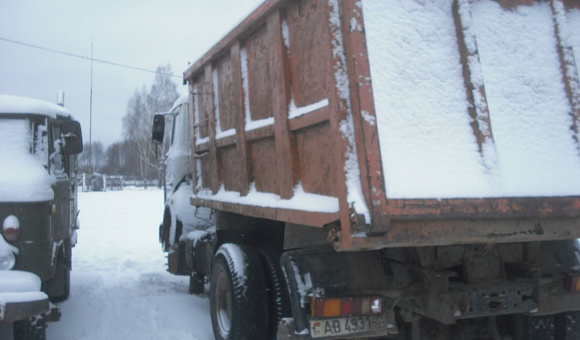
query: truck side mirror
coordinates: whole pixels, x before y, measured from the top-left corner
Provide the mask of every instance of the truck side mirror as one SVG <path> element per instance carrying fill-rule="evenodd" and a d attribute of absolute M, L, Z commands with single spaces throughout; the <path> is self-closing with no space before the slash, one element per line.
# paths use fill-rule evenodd
<path fill-rule="evenodd" d="M 152 141 L 155 143 L 159 144 L 163 143 L 165 127 L 165 118 L 163 114 L 155 114 L 154 117 L 153 121 L 152 134 Z"/>
<path fill-rule="evenodd" d="M 78 121 L 64 121 L 61 126 L 62 150 L 63 154 L 78 154 L 83 151 L 83 147 L 82 132 L 80 124 Z"/>

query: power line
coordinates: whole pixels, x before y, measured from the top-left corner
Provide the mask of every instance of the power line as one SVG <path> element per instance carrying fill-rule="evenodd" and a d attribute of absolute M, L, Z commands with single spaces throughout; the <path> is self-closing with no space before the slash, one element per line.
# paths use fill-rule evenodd
<path fill-rule="evenodd" d="M 158 72 L 151 70 L 133 66 L 97 59 L 90 57 L 80 55 L 44 47 L 13 40 L 0 37 L 0 40 L 19 45 L 37 49 L 53 53 L 92 61 L 110 65 L 125 68 L 146 72 L 150 73 L 159 74 L 170 76 L 176 78 L 182 79 L 182 76 L 178 76 L 172 73 L 164 73 Z"/>

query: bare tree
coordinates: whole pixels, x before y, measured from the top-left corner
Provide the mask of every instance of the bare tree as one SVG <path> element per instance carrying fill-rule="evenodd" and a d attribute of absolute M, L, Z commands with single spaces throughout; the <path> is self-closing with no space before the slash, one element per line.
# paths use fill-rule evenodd
<path fill-rule="evenodd" d="M 125 152 L 124 143 L 122 142 L 116 142 L 108 147 L 106 151 L 106 156 L 107 162 L 105 167 L 103 171 L 109 174 L 120 175 L 125 174 L 125 168 L 127 161 L 127 156 Z"/>
<path fill-rule="evenodd" d="M 101 141 L 96 141 L 92 143 L 92 164 L 95 171 L 100 172 L 106 164 L 106 157 L 105 150 L 103 145 Z"/>
<path fill-rule="evenodd" d="M 101 141 L 93 141 L 92 146 L 91 163 L 94 170 L 98 172 L 102 170 L 106 166 L 107 160 L 104 147 Z M 78 166 L 80 170 L 84 172 L 88 172 L 89 162 L 88 149 L 89 151 L 89 143 L 85 143 L 83 148 L 83 152 L 79 155 L 78 162 Z"/>
<path fill-rule="evenodd" d="M 150 91 L 148 92 L 145 86 L 140 90 L 136 90 L 134 94 L 130 99 L 127 108 L 127 112 L 123 120 L 123 127 L 125 134 L 125 139 L 131 141 L 135 147 L 135 151 L 137 155 L 139 174 L 142 179 L 149 179 L 156 178 L 159 173 L 159 163 L 155 156 L 155 147 L 151 141 L 151 128 L 154 114 L 158 112 L 163 112 L 169 110 L 174 102 L 178 97 L 175 83 L 171 79 L 171 66 L 169 65 L 158 67 L 155 79 Z"/>

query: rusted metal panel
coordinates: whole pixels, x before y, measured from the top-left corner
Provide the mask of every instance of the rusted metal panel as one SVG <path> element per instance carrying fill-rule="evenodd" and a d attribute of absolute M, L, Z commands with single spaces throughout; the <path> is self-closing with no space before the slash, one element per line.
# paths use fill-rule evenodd
<path fill-rule="evenodd" d="M 217 73 L 217 78 L 218 82 L 217 87 L 218 91 L 219 117 L 219 123 L 222 132 L 235 128 L 235 111 L 237 108 L 236 103 L 233 97 L 233 85 L 232 62 L 230 54 L 226 54 L 215 66 L 215 70 Z"/>
<path fill-rule="evenodd" d="M 205 64 L 212 61 L 215 57 L 229 48 L 240 40 L 247 36 L 258 26 L 264 24 L 266 18 L 270 11 L 279 7 L 289 0 L 270 0 L 265 2 L 249 15 L 239 24 L 199 59 L 184 72 L 184 82 L 196 76 L 203 68 Z"/>
<path fill-rule="evenodd" d="M 212 74 L 213 70 L 212 65 L 208 64 L 205 68 L 205 75 L 206 83 L 209 83 L 208 88 L 213 90 L 203 96 L 204 100 L 201 102 L 204 104 L 202 109 L 206 114 L 208 118 L 208 128 L 209 146 L 208 163 L 204 169 L 208 172 L 209 182 L 209 186 L 214 194 L 218 191 L 220 186 L 218 174 L 219 170 L 218 165 L 218 151 L 216 143 L 216 121 L 214 99 L 214 86 Z"/>
<path fill-rule="evenodd" d="M 308 129 L 300 130 L 296 132 L 298 148 L 300 175 L 303 187 L 305 191 L 322 195 L 332 196 L 337 197 L 336 186 L 337 178 L 336 171 L 337 167 L 335 163 L 334 155 L 327 150 L 332 149 L 332 134 L 329 123 L 317 125 Z"/>
<path fill-rule="evenodd" d="M 569 217 L 578 216 L 580 211 L 580 197 L 545 197 L 533 198 L 528 198 L 471 199 L 415 200 L 390 200 L 388 212 L 393 219 L 406 220 L 469 218 L 490 219 L 496 218 L 553 217 Z"/>
<path fill-rule="evenodd" d="M 485 164 L 485 160 L 490 158 L 485 155 L 486 152 L 495 152 L 495 150 L 485 87 L 482 81 L 474 73 L 481 74 L 481 68 L 475 35 L 470 33 L 468 29 L 470 23 L 463 22 L 466 20 L 471 20 L 471 12 L 468 1 L 456 0 L 453 3 L 453 16 L 455 23 L 458 43 L 465 84 L 466 94 L 469 104 L 467 110 L 471 118 L 471 126 L 476 139 L 479 151 Z M 466 14 L 464 16 L 460 15 L 460 11 Z"/>
<path fill-rule="evenodd" d="M 328 107 L 324 107 L 312 112 L 307 115 L 300 116 L 290 119 L 288 123 L 290 130 L 295 131 L 319 124 L 319 123 L 328 122 L 330 118 L 330 111 Z"/>
<path fill-rule="evenodd" d="M 212 112 L 208 109 L 208 105 L 210 105 L 212 99 L 211 94 L 211 89 L 210 84 L 206 81 L 205 74 L 202 74 L 193 81 L 194 87 L 194 96 L 195 100 L 194 107 L 195 108 L 194 115 L 197 119 L 195 121 L 195 127 L 197 131 L 197 135 L 201 140 L 209 137 L 209 119 Z M 197 139 L 196 144 L 200 142 Z M 192 135 L 196 137 L 196 134 Z"/>
<path fill-rule="evenodd" d="M 248 141 L 253 141 L 266 138 L 274 137 L 274 127 L 273 125 L 269 125 L 264 127 L 248 131 L 246 131 L 246 137 Z"/>
<path fill-rule="evenodd" d="M 237 154 L 235 157 L 239 174 L 237 178 L 239 190 L 241 195 L 244 196 L 248 194 L 250 185 L 250 180 L 249 176 L 250 172 L 249 167 L 250 162 L 248 144 L 246 139 L 245 128 L 244 95 L 240 83 L 232 80 L 232 108 L 235 119 L 236 141 Z M 231 48 L 232 72 L 232 79 L 237 80 L 242 79 L 242 75 L 240 47 L 240 43 L 236 42 Z"/>
<path fill-rule="evenodd" d="M 316 225 L 326 225 L 335 221 L 339 218 L 337 213 L 328 213 L 297 211 L 296 210 L 256 206 L 235 204 L 226 202 L 203 200 L 195 197 L 190 200 L 192 205 L 199 206 L 206 206 L 218 210 L 226 211 L 253 217 L 280 221 L 309 226 Z"/>
<path fill-rule="evenodd" d="M 391 231 L 383 236 L 367 237 L 354 237 L 350 248 L 342 248 L 343 250 L 364 249 L 379 249 L 387 247 L 406 247 L 470 244 L 509 243 L 580 238 L 580 218 L 575 218 L 521 219 L 471 219 L 428 221 L 391 221 Z M 345 247 L 339 243 L 334 247 Z"/>
<path fill-rule="evenodd" d="M 249 97 L 250 111 L 252 120 L 259 120 L 269 118 L 273 116 L 272 103 L 272 87 L 270 57 L 271 49 L 268 28 L 265 24 L 246 40 L 246 45 L 248 56 L 249 86 Z"/>
<path fill-rule="evenodd" d="M 201 156 L 196 157 L 196 162 L 197 174 L 196 181 L 197 185 L 196 187 L 200 189 L 211 189 L 211 185 L 212 179 L 211 175 L 212 173 L 212 167 L 210 161 L 209 153 L 207 152 Z"/>
<path fill-rule="evenodd" d="M 580 152 L 580 82 L 576 63 L 572 46 L 567 41 L 563 40 L 567 28 L 563 27 L 566 20 L 565 6 L 563 1 L 557 0 L 552 0 L 551 5 L 554 17 L 555 30 L 558 43 L 558 50 L 566 92 L 571 108 L 570 114 L 572 119 L 571 126 L 571 130 L 574 131 L 574 137 L 579 154 Z M 579 6 L 580 1 L 575 1 L 577 6 Z M 569 0 L 569 6 L 574 4 Z"/>
<path fill-rule="evenodd" d="M 348 63 L 349 77 L 353 80 L 351 84 L 351 95 L 354 119 L 354 123 L 357 130 L 357 140 L 362 181 L 365 198 L 371 210 L 372 224 L 369 233 L 380 233 L 389 231 L 389 217 L 386 211 L 387 205 L 383 170 L 381 161 L 373 93 L 370 71 L 369 58 L 367 50 L 364 23 L 364 14 L 359 6 L 361 2 L 354 0 L 343 1 L 343 30 L 346 58 Z"/>
<path fill-rule="evenodd" d="M 268 138 L 252 142 L 250 146 L 252 162 L 251 171 L 251 178 L 255 185 L 257 191 L 278 194 L 279 187 L 278 182 L 278 165 L 276 161 L 276 144 L 274 138 Z"/>
<path fill-rule="evenodd" d="M 197 159 L 195 156 L 195 152 L 196 148 L 195 143 L 196 125 L 195 116 L 195 111 L 194 104 L 195 106 L 194 97 L 195 99 L 194 92 L 194 87 L 193 83 L 188 84 L 189 98 L 189 126 L 190 146 L 191 150 L 194 150 L 190 162 L 190 167 L 192 170 L 192 179 L 198 179 Z"/>
<path fill-rule="evenodd" d="M 505 9 L 514 9 L 518 6 L 523 5 L 532 5 L 537 2 L 539 1 L 537 0 L 492 0 L 497 2 Z"/>
<path fill-rule="evenodd" d="M 290 42 L 290 62 L 293 96 L 296 106 L 301 107 L 314 103 L 327 98 L 329 87 L 330 70 L 328 66 L 330 60 L 328 35 L 329 37 L 329 26 L 320 23 L 328 22 L 328 1 L 322 0 L 302 0 L 296 2 L 288 8 L 287 15 Z"/>
<path fill-rule="evenodd" d="M 276 160 L 278 175 L 279 194 L 282 199 L 291 199 L 294 193 L 294 188 L 298 180 L 298 176 L 296 146 L 296 139 L 294 135 L 290 133 L 287 122 L 291 93 L 289 78 L 289 74 L 290 70 L 289 66 L 288 53 L 283 43 L 282 22 L 281 11 L 275 11 L 268 17 L 267 24 L 268 30 L 270 37 L 270 57 L 269 64 L 271 68 L 272 92 L 272 105 L 275 121 Z"/>
<path fill-rule="evenodd" d="M 238 155 L 236 145 L 232 145 L 227 147 L 219 148 L 218 157 L 218 163 L 219 177 L 226 190 L 231 191 L 240 191 L 240 180 L 239 180 L 242 175 L 240 172 L 243 167 L 238 166 Z"/>

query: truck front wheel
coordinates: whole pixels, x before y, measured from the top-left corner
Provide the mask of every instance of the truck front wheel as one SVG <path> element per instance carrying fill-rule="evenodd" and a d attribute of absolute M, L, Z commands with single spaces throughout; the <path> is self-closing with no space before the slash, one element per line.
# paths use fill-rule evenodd
<path fill-rule="evenodd" d="M 14 339 L 23 340 L 46 340 L 46 330 L 45 320 L 43 315 L 39 315 L 34 317 L 14 322 L 13 326 L 14 334 Z"/>
<path fill-rule="evenodd" d="M 70 238 L 64 240 L 62 248 L 57 257 L 54 277 L 46 281 L 45 284 L 44 290 L 49 296 L 51 302 L 62 302 L 69 298 L 70 290 L 70 281 L 71 259 L 71 243 Z"/>
<path fill-rule="evenodd" d="M 266 289 L 267 289 L 265 272 L 258 253 L 251 247 L 247 245 L 224 244 L 218 250 L 213 263 L 210 278 L 210 310 L 213 330 L 215 338 L 221 340 L 244 339 L 267 339 L 269 326 L 267 321 L 269 315 Z"/>

